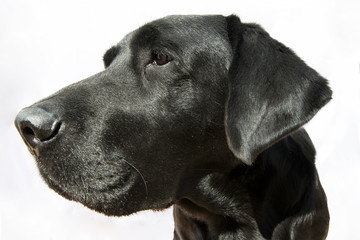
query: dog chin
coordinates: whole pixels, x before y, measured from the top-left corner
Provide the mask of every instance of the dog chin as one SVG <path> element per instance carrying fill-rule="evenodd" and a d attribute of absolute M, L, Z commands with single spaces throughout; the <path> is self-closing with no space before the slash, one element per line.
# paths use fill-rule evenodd
<path fill-rule="evenodd" d="M 100 186 L 96 184 L 92 185 L 86 182 L 78 181 L 80 182 L 70 182 L 63 179 L 60 181 L 51 176 L 44 168 L 39 166 L 41 176 L 49 187 L 66 199 L 78 202 L 91 209 L 109 216 L 118 216 L 129 215 L 135 211 L 129 210 L 137 207 L 135 206 L 128 206 L 134 204 L 134 201 L 128 202 L 130 193 L 134 186 L 134 185 L 139 184 L 137 172 L 131 170 L 118 177 L 110 183 Z M 146 198 L 146 193 L 144 190 L 144 198 Z"/>

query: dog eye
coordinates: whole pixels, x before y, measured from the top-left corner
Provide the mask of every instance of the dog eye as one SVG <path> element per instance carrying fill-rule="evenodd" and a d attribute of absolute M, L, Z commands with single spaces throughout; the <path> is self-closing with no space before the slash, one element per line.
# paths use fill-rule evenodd
<path fill-rule="evenodd" d="M 171 59 L 168 55 L 160 53 L 153 53 L 152 56 L 152 64 L 160 66 L 164 65 L 171 61 Z"/>

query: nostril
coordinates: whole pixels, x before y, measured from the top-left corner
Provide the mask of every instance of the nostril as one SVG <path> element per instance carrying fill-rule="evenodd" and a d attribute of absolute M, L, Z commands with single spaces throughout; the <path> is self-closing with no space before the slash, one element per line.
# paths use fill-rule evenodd
<path fill-rule="evenodd" d="M 47 137 L 39 140 L 42 141 L 48 141 L 54 138 L 59 132 L 61 127 L 61 123 L 60 122 L 56 122 L 55 124 L 54 122 L 54 126 L 52 130 L 51 128 L 51 134 Z M 32 131 L 31 128 L 30 131 Z"/>
<path fill-rule="evenodd" d="M 35 137 L 34 131 L 29 127 L 26 127 L 24 128 L 20 131 L 24 134 L 22 135 L 30 136 L 34 136 Z"/>
<path fill-rule="evenodd" d="M 41 108 L 33 107 L 35 108 L 27 108 L 19 112 L 15 120 L 15 124 L 18 130 L 26 143 L 32 148 L 38 147 L 41 142 L 45 142 L 53 139 L 59 132 L 61 128 L 61 123 L 56 115 L 52 113 Z"/>
<path fill-rule="evenodd" d="M 20 127 L 19 132 L 20 132 L 23 139 L 30 147 L 34 148 L 39 142 L 39 141 L 36 136 L 34 132 L 31 128 L 32 127 Z"/>

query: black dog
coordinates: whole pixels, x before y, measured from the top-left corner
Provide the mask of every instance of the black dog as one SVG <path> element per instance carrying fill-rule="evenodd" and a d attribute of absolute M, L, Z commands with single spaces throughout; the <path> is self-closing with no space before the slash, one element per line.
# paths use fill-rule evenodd
<path fill-rule="evenodd" d="M 241 23 L 237 16 L 171 16 L 150 23 L 127 35 L 120 43 L 108 50 L 104 56 L 105 70 L 87 79 L 65 88 L 51 96 L 21 111 L 15 120 L 16 125 L 29 149 L 35 155 L 40 172 L 49 186 L 64 197 L 80 202 L 90 208 L 108 215 L 122 216 L 146 209 L 163 209 L 174 204 L 175 231 L 173 239 L 326 239 L 329 219 L 325 194 L 321 186 L 314 163 L 315 151 L 308 134 L 301 127 L 313 117 L 331 98 L 331 91 L 327 85 L 327 81 L 310 68 L 289 49 L 272 38 L 258 25 Z"/>

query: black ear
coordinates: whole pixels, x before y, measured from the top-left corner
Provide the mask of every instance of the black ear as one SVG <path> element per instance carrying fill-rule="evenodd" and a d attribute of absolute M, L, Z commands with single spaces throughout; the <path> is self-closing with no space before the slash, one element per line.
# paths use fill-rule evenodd
<path fill-rule="evenodd" d="M 315 71 L 309 67 L 287 47 L 270 37 L 260 26 L 253 24 L 242 24 L 237 16 L 232 15 L 226 18 L 227 22 L 229 40 L 233 50 L 233 59 L 229 71 L 229 87 L 228 98 L 225 111 L 225 126 L 228 144 L 230 148 L 237 158 L 250 165 L 263 150 L 298 129 L 312 118 L 317 112 L 322 107 L 331 99 L 332 92 L 327 84 L 327 80 L 323 78 Z"/>

